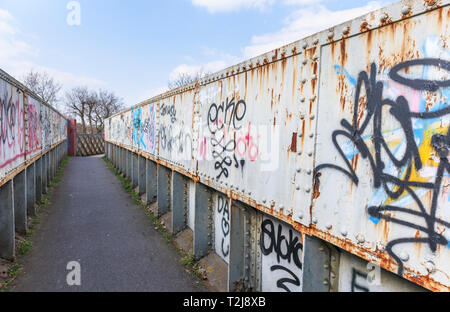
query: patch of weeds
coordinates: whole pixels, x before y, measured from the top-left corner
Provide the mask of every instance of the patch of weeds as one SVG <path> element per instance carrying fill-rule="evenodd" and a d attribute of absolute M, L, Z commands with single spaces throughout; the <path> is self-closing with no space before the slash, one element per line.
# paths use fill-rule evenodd
<path fill-rule="evenodd" d="M 28 219 L 28 229 L 24 240 L 17 242 L 15 247 L 16 255 L 15 261 L 10 263 L 7 273 L 8 277 L 7 280 L 0 284 L 0 292 L 8 292 L 12 283 L 22 271 L 23 267 L 21 263 L 22 257 L 29 253 L 33 244 L 33 237 L 36 231 L 36 227 L 40 222 L 42 214 L 48 207 L 51 204 L 50 199 L 55 188 L 61 181 L 63 171 L 69 161 L 69 157 L 67 155 L 63 160 L 55 176 L 47 189 L 47 193 L 42 195 L 41 200 L 37 205 L 36 210 L 36 215 Z"/>
<path fill-rule="evenodd" d="M 22 256 L 26 254 L 30 251 L 32 245 L 32 241 L 29 239 L 26 240 L 21 242 L 20 241 L 18 248 L 18 256 Z"/>
<path fill-rule="evenodd" d="M 119 180 L 124 188 L 131 197 L 136 205 L 140 207 L 145 212 L 146 216 L 150 219 L 154 226 L 157 231 L 160 232 L 166 241 L 173 246 L 174 246 L 178 253 L 182 257 L 180 261 L 188 272 L 192 272 L 198 279 L 202 281 L 206 279 L 206 275 L 203 269 L 199 265 L 192 253 L 187 253 L 181 248 L 175 244 L 175 236 L 168 231 L 164 226 L 161 221 L 154 213 L 150 211 L 149 207 L 141 201 L 138 193 L 136 193 L 130 181 L 126 178 L 116 169 L 111 161 L 105 156 L 101 157 Z"/>

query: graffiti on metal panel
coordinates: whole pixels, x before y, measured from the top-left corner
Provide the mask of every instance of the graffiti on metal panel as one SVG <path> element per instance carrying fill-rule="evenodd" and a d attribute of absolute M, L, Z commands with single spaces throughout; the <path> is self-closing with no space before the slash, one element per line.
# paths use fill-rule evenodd
<path fill-rule="evenodd" d="M 390 69 L 387 81 L 380 81 L 377 77 L 377 64 L 371 64 L 369 74 L 365 71 L 360 72 L 357 79 L 351 78 L 356 84 L 356 91 L 353 109 L 353 121 L 342 119 L 340 123 L 343 129 L 335 130 L 331 136 L 334 146 L 347 166 L 343 167 L 332 164 L 320 164 L 315 171 L 315 182 L 318 186 L 321 172 L 327 169 L 337 170 L 347 176 L 356 186 L 360 182 L 354 168 L 360 156 L 369 162 L 373 178 L 373 187 L 377 190 L 372 201 L 366 206 L 372 221 L 376 224 L 382 219 L 417 231 L 421 235 L 393 239 L 387 243 L 386 250 L 398 265 L 398 274 L 403 274 L 403 262 L 400 257 L 392 248 L 398 245 L 412 243 L 427 244 L 432 252 L 436 252 L 438 245 L 448 245 L 448 239 L 436 229 L 438 225 L 448 229 L 450 224 L 436 217 L 438 201 L 446 181 L 449 177 L 450 167 L 449 161 L 450 137 L 448 124 L 442 123 L 442 118 L 448 118 L 450 108 L 448 104 L 450 80 L 434 80 L 426 79 L 432 69 L 439 69 L 450 73 L 450 62 L 441 59 L 425 58 L 403 62 Z M 423 78 L 408 78 L 402 73 L 419 66 L 423 71 Z M 410 102 L 399 92 L 394 92 L 401 87 L 416 93 L 414 104 Z M 431 104 L 422 95 L 440 92 L 445 100 L 441 102 L 435 101 Z M 394 130 L 385 130 L 383 121 L 387 118 L 395 120 L 399 126 Z M 421 223 L 413 223 L 402 218 L 401 214 L 417 217 Z M 422 197 L 428 193 L 432 197 L 429 206 Z M 404 203 L 414 203 L 417 209 L 405 208 Z M 338 138 L 349 140 L 345 146 L 339 143 Z M 393 212 L 401 213 L 396 217 L 391 216 Z M 360 99 L 365 92 L 366 100 Z"/>
<path fill-rule="evenodd" d="M 170 119 L 171 123 L 175 123 L 177 119 L 177 114 L 174 105 L 168 105 L 162 104 L 160 109 L 160 113 L 162 117 L 166 116 L 166 115 L 170 116 Z"/>
<path fill-rule="evenodd" d="M 221 236 L 220 245 L 220 251 L 224 257 L 228 257 L 230 249 L 229 241 L 230 227 L 230 219 L 229 200 L 225 197 L 219 195 L 217 202 L 217 213 L 219 214 L 220 222 L 220 226 L 221 232 L 219 235 Z"/>
<path fill-rule="evenodd" d="M 50 109 L 45 106 L 41 106 L 41 120 L 42 140 L 42 148 L 46 148 L 50 147 L 51 143 L 51 124 L 50 113 Z"/>
<path fill-rule="evenodd" d="M 29 101 L 28 106 L 28 152 L 33 153 L 37 151 L 41 148 L 41 126 L 39 104 Z"/>
<path fill-rule="evenodd" d="M 303 250 L 303 246 L 301 241 L 297 235 L 295 235 L 293 230 L 289 228 L 288 237 L 283 234 L 283 226 L 279 223 L 277 228 L 271 219 L 267 219 L 262 222 L 261 227 L 260 248 L 264 257 L 275 254 L 276 258 L 276 264 L 270 267 L 271 272 L 281 271 L 287 273 L 288 277 L 283 277 L 278 279 L 276 284 L 278 288 L 290 292 L 291 290 L 288 286 L 290 285 L 298 287 L 300 286 L 300 277 L 285 265 L 283 265 L 282 260 L 287 261 L 288 264 L 294 264 L 296 269 L 301 271 L 302 269 L 301 255 Z"/>
<path fill-rule="evenodd" d="M 366 283 L 368 276 L 369 275 L 365 273 L 358 270 L 352 267 L 351 291 L 352 292 L 369 292 L 369 289 L 363 285 L 362 286 L 361 280 L 364 280 Z"/>
<path fill-rule="evenodd" d="M 183 120 L 177 123 L 177 111 L 173 105 L 168 106 L 163 104 L 162 103 L 160 111 L 161 116 L 169 116 L 169 123 L 163 123 L 160 127 L 159 134 L 160 132 L 160 145 L 162 149 L 167 151 L 171 154 L 174 153 L 171 157 L 187 157 L 184 159 L 190 159 L 190 155 L 192 146 L 192 136 L 189 131 L 191 128 L 186 126 Z"/>
<path fill-rule="evenodd" d="M 142 148 L 146 149 L 147 147 L 145 142 L 144 141 L 144 136 L 145 132 L 144 129 L 144 125 L 142 122 L 142 107 L 138 107 L 140 108 L 132 109 L 131 111 L 133 123 L 132 141 L 134 146 L 137 146 L 138 148 Z"/>
<path fill-rule="evenodd" d="M 19 96 L 8 84 L 4 83 L 2 90 L 2 94 L 0 94 L 0 170 L 24 155 L 24 114 L 23 103 L 19 100 Z"/>
<path fill-rule="evenodd" d="M 242 125 L 239 123 L 245 117 L 247 109 L 246 103 L 243 99 L 236 102 L 234 97 L 229 102 L 228 98 L 220 105 L 212 104 L 209 109 L 207 119 L 207 124 L 211 137 L 210 141 L 212 149 L 212 156 L 214 160 L 214 168 L 218 173 L 216 177 L 219 180 L 222 176 L 228 178 L 230 174 L 230 168 L 240 169 L 242 173 L 247 159 L 253 162 L 256 161 L 259 152 L 256 140 L 252 135 L 251 125 L 243 129 Z M 206 159 L 207 151 L 207 140 L 205 136 L 200 142 L 200 156 L 202 160 Z"/>

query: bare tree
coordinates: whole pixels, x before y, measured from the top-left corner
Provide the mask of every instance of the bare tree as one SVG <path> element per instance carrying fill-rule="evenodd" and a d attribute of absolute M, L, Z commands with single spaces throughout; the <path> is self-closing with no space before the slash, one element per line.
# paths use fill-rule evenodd
<path fill-rule="evenodd" d="M 65 101 L 68 113 L 74 116 L 78 117 L 81 122 L 82 126 L 82 132 L 86 134 L 86 120 L 89 110 L 88 103 L 92 102 L 92 95 L 88 88 L 84 87 L 77 87 L 66 93 L 65 97 Z"/>
<path fill-rule="evenodd" d="M 58 98 L 58 93 L 60 92 L 62 85 L 54 81 L 55 80 L 45 72 L 35 72 L 32 70 L 23 77 L 23 82 L 28 88 L 41 97 L 43 101 L 53 106 L 57 106 Z"/>
<path fill-rule="evenodd" d="M 93 117 L 97 132 L 99 133 L 103 132 L 104 128 L 104 119 L 108 118 L 122 110 L 124 105 L 123 100 L 119 98 L 112 92 L 105 90 L 99 90 L 97 94 L 96 93 L 97 104 L 95 108 Z"/>
<path fill-rule="evenodd" d="M 204 72 L 202 67 L 198 72 L 192 74 L 184 73 L 180 73 L 177 78 L 168 81 L 168 88 L 170 89 L 174 89 L 188 84 L 191 83 L 211 74 L 210 72 Z"/>
<path fill-rule="evenodd" d="M 83 133 L 91 133 L 91 134 L 103 132 L 104 126 L 104 119 L 105 119 L 120 111 L 123 107 L 123 101 L 112 92 L 105 90 L 99 90 L 98 92 L 92 91 L 85 87 L 79 87 L 71 90 L 70 92 L 66 93 L 66 106 L 69 114 L 78 117 L 81 123 Z"/>

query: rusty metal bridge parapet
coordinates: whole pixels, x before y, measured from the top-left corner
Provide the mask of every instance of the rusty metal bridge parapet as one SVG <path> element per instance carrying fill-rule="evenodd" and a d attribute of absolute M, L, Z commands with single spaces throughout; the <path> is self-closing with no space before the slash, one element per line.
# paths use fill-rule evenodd
<path fill-rule="evenodd" d="M 450 51 L 448 47 L 449 0 L 405 0 L 282 47 L 141 103 L 106 120 L 105 126 L 106 154 L 138 185 L 153 178 L 137 178 L 141 169 L 157 178 L 158 204 L 162 214 L 172 213 L 172 220 L 185 220 L 181 227 L 195 232 L 193 246 L 199 257 L 211 250 L 221 257 L 228 267 L 228 289 L 247 283 L 257 290 L 306 290 L 312 287 L 309 282 L 318 277 L 326 290 L 343 290 L 347 284 L 353 289 L 368 290 L 369 286 L 355 287 L 355 280 L 368 275 L 360 272 L 367 262 L 394 273 L 389 279 L 400 279 L 390 285 L 408 281 L 431 290 L 446 291 L 450 290 L 449 167 L 449 91 Z M 312 274 L 311 255 L 316 254 L 328 269 L 322 274 Z M 183 185 L 185 198 L 176 198 L 172 183 Z M 181 206 L 184 217 L 177 216 Z M 291 280 L 282 284 L 283 277 Z"/>

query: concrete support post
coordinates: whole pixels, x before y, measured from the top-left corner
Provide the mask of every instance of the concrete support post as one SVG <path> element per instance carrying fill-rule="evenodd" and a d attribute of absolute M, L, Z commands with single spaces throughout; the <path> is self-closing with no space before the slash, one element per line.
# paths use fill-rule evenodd
<path fill-rule="evenodd" d="M 36 186 L 36 162 L 27 167 L 26 171 L 27 183 L 26 181 L 27 189 L 27 215 L 30 216 L 34 216 L 36 213 L 35 207 L 36 197 L 36 191 L 37 193 Z"/>
<path fill-rule="evenodd" d="M 305 235 L 305 240 L 303 250 L 304 254 L 303 271 L 303 292 L 330 292 L 330 262 L 331 254 L 327 244 L 319 239 L 311 236 Z"/>
<path fill-rule="evenodd" d="M 176 234 L 182 231 L 186 228 L 187 216 L 188 195 L 187 184 L 186 180 L 183 175 L 177 172 L 173 171 L 172 177 L 171 196 L 172 223 L 172 233 Z"/>
<path fill-rule="evenodd" d="M 231 209 L 230 244 L 229 273 L 228 285 L 229 291 L 237 291 L 236 286 L 242 284 L 242 281 L 245 280 L 246 275 L 245 260 L 245 232 L 246 228 L 245 224 L 246 218 L 245 210 L 240 207 L 232 205 Z"/>
<path fill-rule="evenodd" d="M 194 235 L 193 250 L 195 258 L 199 259 L 207 255 L 211 248 L 212 244 L 212 229 L 213 223 L 211 206 L 212 204 L 212 195 L 210 190 L 205 186 L 197 182 L 195 196 L 195 208 L 194 229 L 195 227 Z"/>
<path fill-rule="evenodd" d="M 58 146 L 54 151 L 54 179 L 56 176 L 58 171 L 59 165 L 58 150 Z"/>
<path fill-rule="evenodd" d="M 42 193 L 45 194 L 47 193 L 47 171 L 48 173 L 47 166 L 48 166 L 47 159 L 47 154 L 44 154 L 41 159 L 42 161 Z"/>
<path fill-rule="evenodd" d="M 50 152 L 47 152 L 46 157 L 47 166 L 46 167 L 47 183 L 47 187 L 50 187 L 51 183 L 51 167 L 50 156 Z"/>
<path fill-rule="evenodd" d="M 36 203 L 40 203 L 42 196 L 43 191 L 42 190 L 43 183 L 42 180 L 42 158 L 39 158 L 35 163 L 35 201 Z"/>
<path fill-rule="evenodd" d="M 114 167 L 115 161 L 115 147 L 113 144 L 111 147 L 111 162 L 113 165 Z"/>
<path fill-rule="evenodd" d="M 127 150 L 124 148 L 122 148 L 122 168 L 121 173 L 124 175 L 122 176 L 126 176 L 127 166 Z"/>
<path fill-rule="evenodd" d="M 14 210 L 14 202 L 13 181 L 8 181 L 7 183 L 0 187 L 0 258 L 1 258 L 13 261 L 15 256 L 15 233 Z"/>
<path fill-rule="evenodd" d="M 161 165 L 157 165 L 157 170 L 157 215 L 160 216 L 170 211 L 170 197 L 171 177 L 170 179 L 171 174 L 171 170 Z"/>
<path fill-rule="evenodd" d="M 123 170 L 122 172 L 124 177 L 127 177 L 128 160 L 128 154 L 126 149 L 124 147 L 123 152 Z"/>
<path fill-rule="evenodd" d="M 134 153 L 132 153 L 132 174 L 132 184 L 133 188 L 136 188 L 138 185 L 138 172 L 139 168 L 138 163 L 138 155 Z"/>
<path fill-rule="evenodd" d="M 13 178 L 14 208 L 15 230 L 21 234 L 26 234 L 27 230 L 27 191 L 26 182 L 27 178 L 26 174 L 26 170 L 23 170 Z"/>
<path fill-rule="evenodd" d="M 123 171 L 123 150 L 119 145 L 118 148 L 118 169 L 119 173 L 122 173 Z"/>
<path fill-rule="evenodd" d="M 129 181 L 131 182 L 132 180 L 132 164 L 133 160 L 132 158 L 132 154 L 131 152 L 127 150 L 127 173 L 126 175 Z"/>
<path fill-rule="evenodd" d="M 54 155 L 53 150 L 50 150 L 48 154 L 49 154 L 49 185 L 53 179 L 54 167 Z"/>
<path fill-rule="evenodd" d="M 151 204 L 155 202 L 156 202 L 157 196 L 157 164 L 151 160 L 147 159 L 146 162 L 146 200 L 147 204 Z"/>
<path fill-rule="evenodd" d="M 146 193 L 146 160 L 144 157 L 140 156 L 138 156 L 138 175 L 139 195 L 142 195 Z"/>

